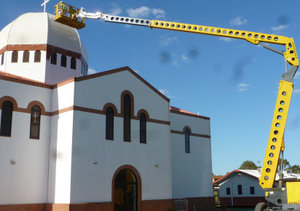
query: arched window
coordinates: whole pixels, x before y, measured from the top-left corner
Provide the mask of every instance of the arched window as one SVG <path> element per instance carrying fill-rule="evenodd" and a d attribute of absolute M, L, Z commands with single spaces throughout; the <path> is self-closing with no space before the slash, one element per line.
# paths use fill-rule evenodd
<path fill-rule="evenodd" d="M 190 136 L 191 132 L 189 128 L 185 128 L 184 130 L 185 140 L 185 153 L 190 153 Z"/>
<path fill-rule="evenodd" d="M 27 50 L 26 49 L 23 53 L 23 63 L 28 63 L 29 61 L 29 51 Z"/>
<path fill-rule="evenodd" d="M 2 105 L 1 122 L 1 126 L 0 135 L 5 136 L 11 136 L 11 132 L 12 118 L 13 104 L 9 101 L 4 101 Z"/>
<path fill-rule="evenodd" d="M 112 107 L 108 107 L 106 110 L 106 139 L 113 140 L 114 128 L 114 111 Z"/>
<path fill-rule="evenodd" d="M 146 115 L 143 113 L 141 113 L 140 116 L 140 143 L 146 143 Z"/>
<path fill-rule="evenodd" d="M 12 54 L 11 62 L 13 63 L 17 63 L 18 61 L 18 51 L 13 51 Z"/>
<path fill-rule="evenodd" d="M 39 106 L 35 105 L 31 107 L 31 114 L 30 131 L 30 138 L 35 139 L 39 139 L 40 129 L 40 124 L 41 110 Z"/>
<path fill-rule="evenodd" d="M 41 51 L 40 50 L 36 50 L 35 53 L 34 58 L 34 62 L 40 62 L 41 60 Z"/>
<path fill-rule="evenodd" d="M 72 57 L 71 60 L 71 69 L 76 69 L 76 58 Z"/>
<path fill-rule="evenodd" d="M 61 65 L 62 67 L 66 67 L 67 61 L 67 57 L 65 55 L 61 55 Z"/>
<path fill-rule="evenodd" d="M 122 97 L 124 98 L 123 101 L 124 120 L 124 141 L 130 142 L 131 136 L 131 104 L 131 97 L 127 94 L 126 94 Z"/>
<path fill-rule="evenodd" d="M 52 52 L 51 55 L 50 63 L 56 65 L 57 63 L 57 54 L 54 52 Z"/>
<path fill-rule="evenodd" d="M 4 56 L 5 54 L 3 52 L 1 59 L 1 65 L 5 64 L 4 63 Z"/>

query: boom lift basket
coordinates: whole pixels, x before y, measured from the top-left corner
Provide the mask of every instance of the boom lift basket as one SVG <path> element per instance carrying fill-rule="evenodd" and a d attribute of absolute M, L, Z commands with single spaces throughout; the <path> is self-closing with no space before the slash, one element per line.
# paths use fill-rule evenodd
<path fill-rule="evenodd" d="M 85 27 L 85 19 L 78 17 L 79 9 L 69 5 L 61 1 L 60 3 L 55 6 L 55 16 L 54 20 L 58 22 L 69 26 L 78 29 L 80 29 Z"/>

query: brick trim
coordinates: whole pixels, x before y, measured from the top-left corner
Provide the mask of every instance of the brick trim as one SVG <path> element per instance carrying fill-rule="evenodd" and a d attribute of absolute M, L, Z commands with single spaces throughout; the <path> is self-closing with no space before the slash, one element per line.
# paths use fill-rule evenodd
<path fill-rule="evenodd" d="M 78 82 L 90 79 L 99 77 L 124 71 L 128 71 L 140 80 L 147 86 L 160 96 L 165 100 L 170 103 L 170 100 L 144 79 L 132 70 L 130 67 L 126 66 L 126 67 L 119 68 L 102 72 L 90 75 L 78 77 L 76 78 L 71 78 L 54 85 L 52 85 L 45 83 L 28 79 L 6 73 L 0 71 L 0 79 L 13 82 L 24 84 L 51 89 L 54 89 L 72 82 Z"/>
<path fill-rule="evenodd" d="M 0 54 L 4 53 L 7 51 L 19 51 L 32 50 L 36 50 L 47 51 L 47 60 L 51 59 L 50 58 L 51 52 L 53 52 L 61 54 L 79 59 L 81 59 L 81 53 L 76 52 L 65 49 L 51 45 L 47 44 L 23 44 L 21 45 L 7 45 L 0 49 Z"/>
<path fill-rule="evenodd" d="M 112 106 L 115 111 L 116 112 L 114 116 L 117 117 L 123 117 L 123 114 L 117 112 L 116 108 L 113 104 L 109 103 L 104 106 L 103 110 L 96 109 L 78 106 L 71 106 L 51 112 L 46 111 L 44 106 L 41 102 L 37 101 L 33 101 L 28 104 L 27 108 L 22 108 L 18 107 L 16 100 L 14 98 L 7 96 L 5 96 L 0 98 L 0 110 L 2 107 L 2 105 L 4 101 L 8 100 L 12 102 L 13 104 L 13 111 L 18 112 L 27 113 L 31 113 L 31 107 L 34 105 L 39 105 L 41 108 L 41 115 L 48 116 L 53 116 L 61 114 L 70 111 L 78 111 L 105 115 L 107 106 Z M 154 119 L 149 118 L 149 114 L 147 117 L 147 121 L 150 122 L 160 124 L 170 125 L 170 123 L 171 122 L 162 120 Z M 138 120 L 140 116 L 133 116 L 133 118 L 131 119 Z"/>

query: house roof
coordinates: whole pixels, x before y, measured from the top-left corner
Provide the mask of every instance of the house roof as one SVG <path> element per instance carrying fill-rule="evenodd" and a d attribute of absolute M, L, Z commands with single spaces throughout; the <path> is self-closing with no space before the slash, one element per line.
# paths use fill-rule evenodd
<path fill-rule="evenodd" d="M 170 106 L 170 110 L 173 114 L 174 113 L 185 115 L 199 118 L 203 119 L 207 119 L 207 120 L 211 119 L 209 117 L 201 116 L 201 115 L 190 112 L 176 107 Z"/>

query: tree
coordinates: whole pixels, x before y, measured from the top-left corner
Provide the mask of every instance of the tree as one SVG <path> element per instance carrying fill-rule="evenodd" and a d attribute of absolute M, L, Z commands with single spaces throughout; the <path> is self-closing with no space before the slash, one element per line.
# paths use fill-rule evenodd
<path fill-rule="evenodd" d="M 288 160 L 287 159 L 283 159 L 283 169 L 286 169 L 290 167 L 290 164 Z M 278 165 L 279 168 L 281 164 L 281 158 L 279 158 Z"/>
<path fill-rule="evenodd" d="M 300 173 L 300 166 L 298 165 L 292 165 L 294 166 L 290 166 L 288 169 L 292 171 L 294 173 Z"/>
<path fill-rule="evenodd" d="M 246 162 L 245 160 L 239 168 L 240 169 L 257 169 L 258 168 L 254 162 L 247 160 Z"/>

